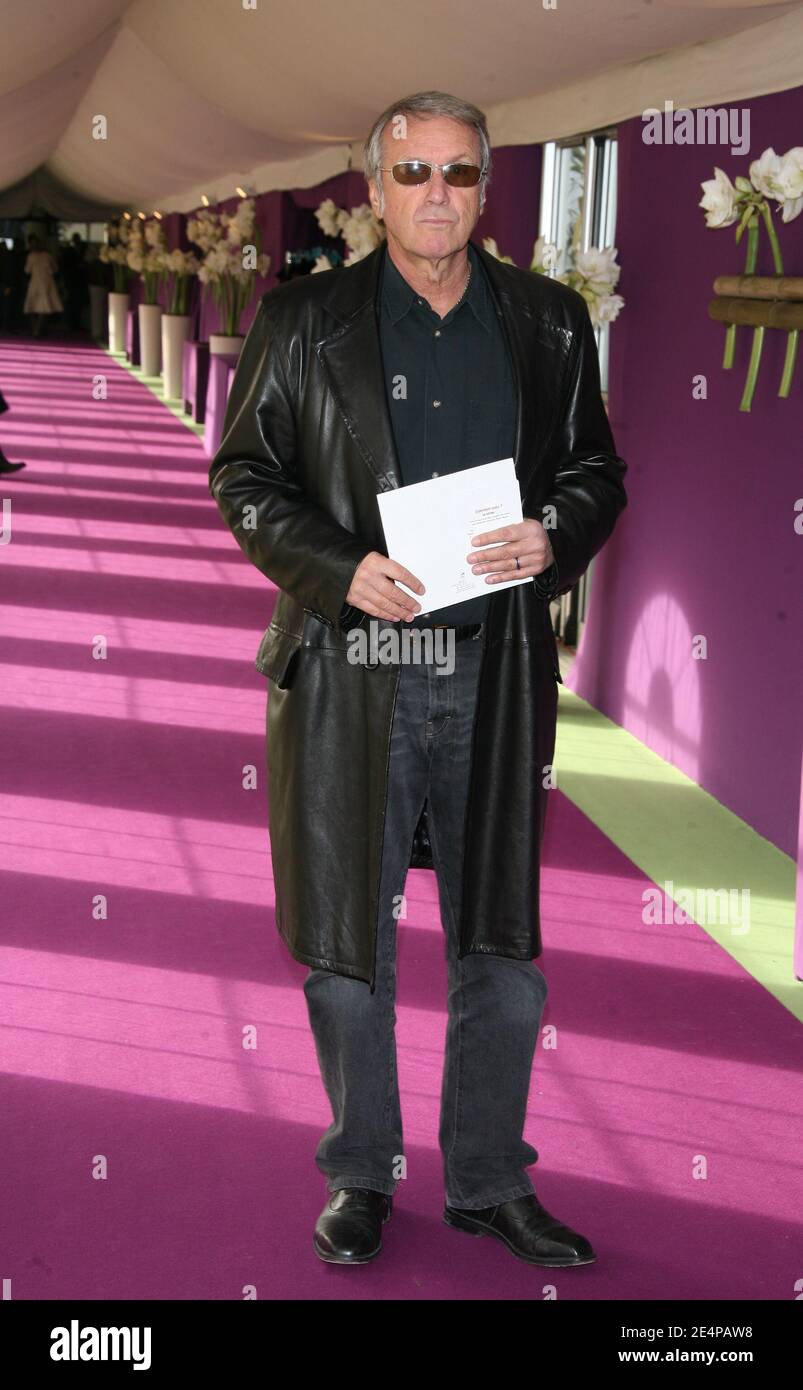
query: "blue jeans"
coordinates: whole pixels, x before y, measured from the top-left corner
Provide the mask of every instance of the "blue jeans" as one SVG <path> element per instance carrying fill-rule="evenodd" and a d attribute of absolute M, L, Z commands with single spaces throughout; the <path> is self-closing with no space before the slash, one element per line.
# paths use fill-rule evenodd
<path fill-rule="evenodd" d="M 318 1144 L 315 1160 L 331 1192 L 346 1187 L 369 1188 L 392 1196 L 397 1185 L 403 1148 L 395 1037 L 396 923 L 418 818 L 425 800 L 438 889 L 448 975 L 448 1019 L 439 1130 L 447 1204 L 475 1210 L 530 1194 L 535 1190 L 524 1168 L 537 1162 L 538 1152 L 522 1139 L 531 1069 L 548 986 L 535 962 L 477 953 L 457 959 L 457 925 L 460 913 L 464 822 L 467 800 L 472 730 L 484 631 L 454 644 L 454 672 L 441 675 L 434 663 L 402 664 L 392 730 L 380 892 L 375 990 L 365 982 L 312 968 L 303 983 L 321 1074 L 334 1117 Z"/>

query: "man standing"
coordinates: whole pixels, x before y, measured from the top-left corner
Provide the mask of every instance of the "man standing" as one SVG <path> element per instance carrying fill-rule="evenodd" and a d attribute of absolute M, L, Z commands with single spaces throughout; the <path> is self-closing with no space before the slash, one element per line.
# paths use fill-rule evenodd
<path fill-rule="evenodd" d="M 396 923 L 409 862 L 431 863 L 437 874 L 448 976 L 448 1021 L 440 1119 L 447 1224 L 473 1234 L 492 1234 L 527 1262 L 556 1268 L 595 1260 L 591 1243 L 545 1211 L 525 1170 L 539 1155 L 522 1137 L 532 1064 L 547 985 L 533 958 L 540 954 L 539 858 L 555 732 L 559 670 L 547 603 L 573 586 L 610 534 L 625 503 L 623 476 L 600 394 L 596 345 L 584 300 L 564 285 L 495 260 L 469 240 L 484 203 L 492 157 L 484 114 L 445 92 L 424 92 L 395 103 L 379 117 L 365 145 L 365 171 L 373 210 L 384 222 L 388 241 L 357 264 L 281 285 L 264 295 L 241 355 L 209 488 L 244 553 L 281 589 L 256 662 L 268 679 L 268 794 L 278 930 L 293 956 L 310 967 L 304 988 L 321 1071 L 334 1116 L 315 1153 L 331 1195 L 315 1227 L 314 1249 L 326 1262 L 363 1263 L 378 1254 L 404 1161 L 395 1049 Z M 488 593 L 430 613 L 420 580 L 385 552 L 377 493 L 507 456 L 514 458 L 525 521 L 474 537 L 467 561 L 486 579 Z M 380 631 L 442 627 L 454 657 L 449 673 L 426 661 L 354 660 L 350 633 L 376 623 Z M 534 581 L 494 592 L 495 585 L 513 575 Z"/>

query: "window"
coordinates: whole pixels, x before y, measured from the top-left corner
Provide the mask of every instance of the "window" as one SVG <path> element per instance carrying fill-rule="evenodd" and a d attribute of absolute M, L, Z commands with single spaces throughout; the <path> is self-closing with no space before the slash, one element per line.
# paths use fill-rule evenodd
<path fill-rule="evenodd" d="M 544 145 L 539 233 L 548 241 L 556 245 L 560 254 L 559 265 L 549 273 L 556 274 L 571 268 L 576 252 L 591 247 L 605 248 L 615 244 L 617 183 L 617 144 L 615 131 L 608 130 L 590 135 Z M 602 390 L 607 392 L 609 324 L 595 330 L 600 359 Z"/>
<path fill-rule="evenodd" d="M 559 249 L 558 264 L 547 273 L 555 275 L 571 268 L 577 252 L 594 246 L 600 249 L 615 245 L 617 188 L 617 142 L 615 129 L 606 130 L 549 143 L 544 145 L 539 233 Z M 575 588 L 554 602 L 551 607 L 556 634 L 569 645 L 579 644 L 586 616 L 594 561 Z M 610 324 L 595 329 L 603 396 L 607 393 Z"/>

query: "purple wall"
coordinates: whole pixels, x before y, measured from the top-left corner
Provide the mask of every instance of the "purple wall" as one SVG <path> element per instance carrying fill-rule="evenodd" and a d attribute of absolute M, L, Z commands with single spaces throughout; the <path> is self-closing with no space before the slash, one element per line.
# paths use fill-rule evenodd
<path fill-rule="evenodd" d="M 510 256 L 518 267 L 529 268 L 534 244 L 538 234 L 542 156 L 541 145 L 501 147 L 493 150 L 493 162 L 485 209 L 477 224 L 472 239 L 479 245 L 486 236 L 495 237 L 501 255 Z"/>
<path fill-rule="evenodd" d="M 610 415 L 618 450 L 627 461 L 629 504 L 609 544 L 595 562 L 588 623 L 571 682 L 577 692 L 681 769 L 786 853 L 797 854 L 803 703 L 800 678 L 803 625 L 801 562 L 803 539 L 793 529 L 795 499 L 802 497 L 803 351 L 787 401 L 776 398 L 787 337 L 768 329 L 752 413 L 739 412 L 752 330 L 738 329 L 735 368 L 721 370 L 725 330 L 706 315 L 715 274 L 742 273 L 745 245 L 734 246 L 734 229 L 708 230 L 700 208 L 701 184 L 718 164 L 734 180 L 770 144 L 779 154 L 800 143 L 803 88 L 751 100 L 750 153 L 736 157 L 724 146 L 645 146 L 639 119 L 620 126 L 618 231 L 621 291 L 627 303 L 611 334 Z M 803 274 L 803 216 L 786 226 L 776 219 L 786 272 Z M 708 641 L 707 660 L 692 660 L 691 638 L 701 633 Z M 692 378 L 701 373 L 708 379 L 708 400 L 692 399 Z M 758 270 L 773 273 L 764 232 Z"/>

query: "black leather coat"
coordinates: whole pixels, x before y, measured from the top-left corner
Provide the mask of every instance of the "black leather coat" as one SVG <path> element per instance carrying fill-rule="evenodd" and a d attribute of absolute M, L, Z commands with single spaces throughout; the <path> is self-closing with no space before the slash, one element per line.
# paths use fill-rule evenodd
<path fill-rule="evenodd" d="M 369 667 L 347 662 L 347 629 L 368 617 L 344 603 L 357 565 L 372 549 L 386 553 L 376 494 L 401 485 L 384 388 L 375 302 L 384 244 L 359 263 L 282 284 L 264 295 L 242 351 L 225 418 L 222 444 L 210 467 L 210 490 L 244 553 L 281 590 L 257 656 L 257 668 L 269 678 L 268 721 L 269 820 L 278 930 L 296 960 L 374 984 L 376 924 L 391 726 L 400 667 L 394 664 Z M 547 599 L 572 587 L 610 534 L 625 503 L 623 460 L 617 455 L 600 393 L 598 353 L 582 296 L 554 280 L 501 262 L 479 248 L 510 343 L 519 397 L 515 461 L 525 515 L 544 521 L 543 506 L 555 505 L 555 526 L 548 531 L 558 568 L 550 590 L 535 582 L 492 593 L 484 632 L 467 818 L 460 955 L 482 952 L 528 960 L 540 954 L 539 859 L 547 795 L 542 783 L 554 750 L 559 670 Z M 417 832 L 413 863 L 430 864 L 425 813 Z"/>

